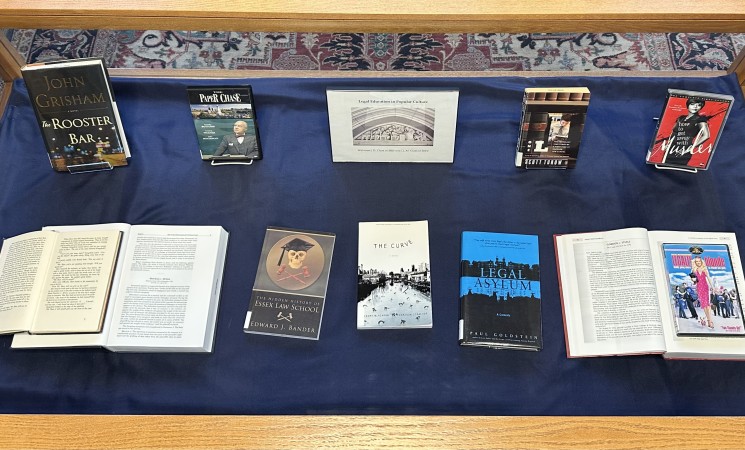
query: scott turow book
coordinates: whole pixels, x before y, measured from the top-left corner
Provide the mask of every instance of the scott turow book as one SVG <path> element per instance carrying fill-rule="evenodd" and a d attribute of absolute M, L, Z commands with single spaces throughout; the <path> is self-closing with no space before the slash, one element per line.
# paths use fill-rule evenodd
<path fill-rule="evenodd" d="M 64 172 L 79 172 L 111 169 L 115 166 L 126 166 L 130 154 L 103 60 L 96 58 L 33 64 L 23 67 L 22 73 L 45 143 L 50 162 L 54 170 Z"/>
<path fill-rule="evenodd" d="M 520 168 L 533 169 L 565 169 L 575 167 L 577 159 L 590 98 L 590 91 L 584 87 L 569 87 L 565 88 L 525 88 L 520 133 L 517 147 L 515 165 Z"/>
<path fill-rule="evenodd" d="M 532 235 L 509 234 L 465 231 L 462 235 L 460 291 L 460 314 L 459 341 L 460 345 L 537 351 L 542 349 L 541 301 L 538 238 Z"/>

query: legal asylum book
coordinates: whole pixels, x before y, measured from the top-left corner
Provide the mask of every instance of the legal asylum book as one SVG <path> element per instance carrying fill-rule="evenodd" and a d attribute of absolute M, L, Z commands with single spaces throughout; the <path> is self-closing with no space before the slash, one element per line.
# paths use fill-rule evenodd
<path fill-rule="evenodd" d="M 248 311 L 244 324 L 244 331 L 248 333 L 314 340 L 319 338 L 335 240 L 334 233 L 301 230 L 277 227 L 268 227 L 266 231 Z"/>
<path fill-rule="evenodd" d="M 557 235 L 555 239 L 568 357 L 608 356 L 657 353 L 672 359 L 745 359 L 745 326 L 740 298 L 743 288 L 743 273 L 735 233 L 720 232 L 648 231 L 642 227 L 601 232 Z"/>
<path fill-rule="evenodd" d="M 585 87 L 563 87 L 559 88 L 526 88 L 524 94 L 520 130 L 515 162 L 516 167 L 528 169 L 568 169 L 576 166 L 590 98 L 590 91 Z"/>
<path fill-rule="evenodd" d="M 195 128 L 202 160 L 212 160 L 215 164 L 233 161 L 250 161 L 262 158 L 262 152 L 260 143 L 259 132 L 256 122 L 256 110 L 251 86 L 193 87 L 187 88 L 191 112 Z"/>
<path fill-rule="evenodd" d="M 415 221 L 411 222 L 359 222 L 357 320 L 357 328 L 362 330 L 377 329 L 396 329 L 431 328 L 433 322 L 428 227 L 428 221 Z"/>
<path fill-rule="evenodd" d="M 669 89 L 662 113 L 659 119 L 654 137 L 647 153 L 646 162 L 659 168 L 692 171 L 707 170 L 719 140 L 734 99 L 731 95 Z"/>
<path fill-rule="evenodd" d="M 73 173 L 87 171 L 104 170 L 127 165 L 130 153 L 105 65 L 101 58 L 88 58 L 84 59 L 30 64 L 25 66 L 21 70 L 42 134 L 51 165 L 54 170 Z"/>
<path fill-rule="evenodd" d="M 115 223 L 109 224 L 46 227 L 41 230 L 6 239 L 0 252 L 0 329 L 5 333 L 15 333 L 11 348 L 104 347 L 112 351 L 163 352 L 212 352 L 228 234 L 221 226 L 132 225 Z"/>
<path fill-rule="evenodd" d="M 541 300 L 538 236 L 530 235 L 464 231 L 462 235 L 461 246 L 459 344 L 469 346 L 537 351 L 542 349 Z"/>

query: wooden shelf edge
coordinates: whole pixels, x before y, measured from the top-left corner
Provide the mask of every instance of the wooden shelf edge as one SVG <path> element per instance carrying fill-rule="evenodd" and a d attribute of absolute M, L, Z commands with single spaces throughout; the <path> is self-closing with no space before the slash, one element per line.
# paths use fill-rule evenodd
<path fill-rule="evenodd" d="M 478 449 L 529 448 L 557 449 L 561 448 L 604 449 L 675 449 L 679 450 L 709 448 L 714 441 L 717 449 L 742 449 L 745 417 L 558 417 L 386 416 L 118 416 L 96 415 L 0 415 L 0 449 L 90 449 L 97 448 L 120 449 L 138 448 L 145 449 L 273 449 L 296 448 L 411 448 L 415 449 L 454 448 Z"/>

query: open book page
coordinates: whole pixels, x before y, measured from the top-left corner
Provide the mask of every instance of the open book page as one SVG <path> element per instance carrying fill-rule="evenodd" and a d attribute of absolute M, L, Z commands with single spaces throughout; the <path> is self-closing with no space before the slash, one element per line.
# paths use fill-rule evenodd
<path fill-rule="evenodd" d="M 666 346 L 665 358 L 718 359 L 745 359 L 745 328 L 740 298 L 745 290 L 742 266 L 735 233 L 660 231 L 650 231 L 649 236 L 652 260 L 657 272 L 657 289 Z M 699 270 L 694 269 L 696 256 L 700 257 Z M 703 275 L 703 265 L 708 275 Z"/>
<path fill-rule="evenodd" d="M 106 347 L 116 351 L 211 351 L 222 270 L 228 234 L 219 226 L 160 226 L 136 225 L 131 228 L 116 305 Z"/>
<path fill-rule="evenodd" d="M 116 298 L 117 287 L 121 276 L 121 271 L 116 269 L 112 281 L 108 305 L 105 312 L 102 331 L 98 333 L 39 334 L 20 333 L 13 336 L 12 348 L 42 348 L 65 347 L 86 347 L 103 346 L 105 342 L 105 337 L 110 324 Z M 106 224 L 52 226 L 44 227 L 43 230 L 48 232 L 57 231 L 62 232 L 100 230 L 115 230 L 121 232 L 123 237 L 115 266 L 118 268 L 122 268 L 126 244 L 126 238 L 130 225 L 123 223 L 110 223 Z"/>
<path fill-rule="evenodd" d="M 56 233 L 48 231 L 37 231 L 10 238 L 4 240 L 0 254 L 0 333 L 12 333 L 29 330 L 31 325 L 41 289 L 53 248 L 57 237 Z"/>
<path fill-rule="evenodd" d="M 604 232 L 564 235 L 555 237 L 567 343 L 567 357 L 603 356 L 648 353 L 661 353 L 665 351 L 664 340 L 646 229 L 632 228 Z"/>
<path fill-rule="evenodd" d="M 30 333 L 100 333 L 108 299 L 121 237 L 121 233 L 116 230 L 60 232 L 52 254 L 48 272 L 31 328 Z"/>

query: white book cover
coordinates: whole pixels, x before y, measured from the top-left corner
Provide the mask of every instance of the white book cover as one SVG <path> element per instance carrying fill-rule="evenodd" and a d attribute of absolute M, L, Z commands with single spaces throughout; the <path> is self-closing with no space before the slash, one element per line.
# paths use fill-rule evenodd
<path fill-rule="evenodd" d="M 327 98 L 333 162 L 394 162 L 453 163 L 459 90 L 347 90 L 327 89 Z"/>
<path fill-rule="evenodd" d="M 363 222 L 359 224 L 358 272 L 357 329 L 387 329 L 432 328 L 432 318 L 431 276 L 429 253 L 428 221 L 416 221 L 414 222 Z"/>

